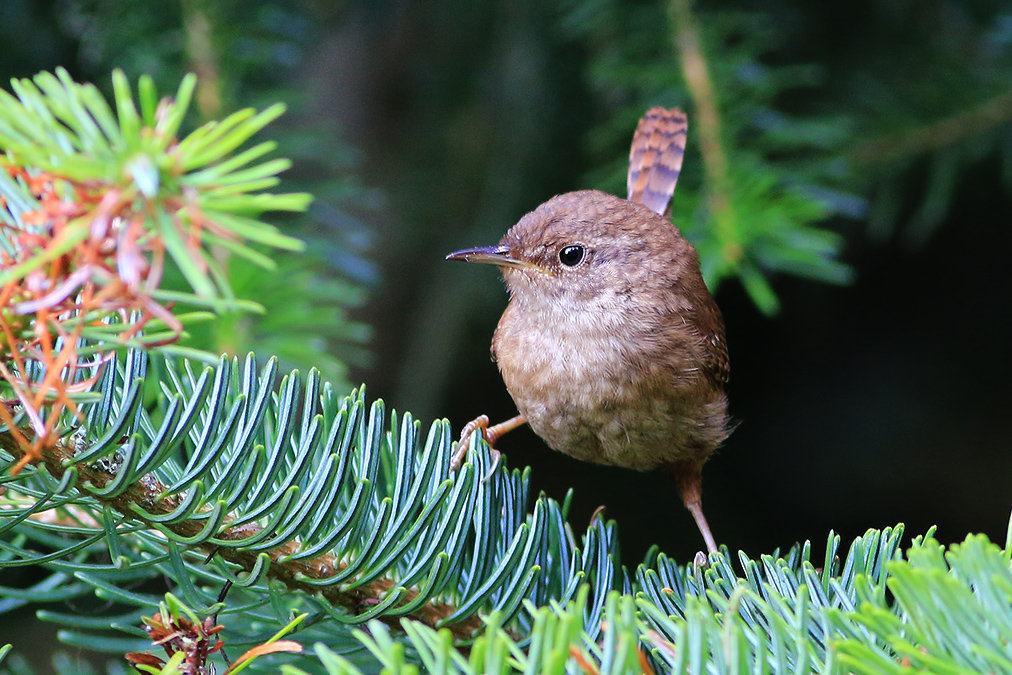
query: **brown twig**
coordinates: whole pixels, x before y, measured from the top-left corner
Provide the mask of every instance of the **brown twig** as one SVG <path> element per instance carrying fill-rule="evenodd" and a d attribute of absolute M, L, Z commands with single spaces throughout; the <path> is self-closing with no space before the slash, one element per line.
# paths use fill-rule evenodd
<path fill-rule="evenodd" d="M 737 235 L 736 216 L 730 195 L 730 185 L 726 155 L 721 138 L 721 123 L 717 98 L 699 37 L 699 31 L 692 14 L 691 0 L 670 0 L 669 14 L 674 25 L 675 41 L 687 87 L 695 105 L 695 114 L 690 122 L 697 131 L 707 182 L 706 195 L 715 223 L 715 229 L 722 244 L 722 252 L 725 260 L 732 264 L 742 257 L 743 251 Z"/>
<path fill-rule="evenodd" d="M 859 144 L 853 150 L 852 156 L 856 163 L 867 164 L 890 161 L 898 158 L 930 152 L 952 145 L 962 140 L 985 132 L 1012 121 L 1012 90 L 993 98 L 975 107 L 903 132 L 870 140 Z"/>

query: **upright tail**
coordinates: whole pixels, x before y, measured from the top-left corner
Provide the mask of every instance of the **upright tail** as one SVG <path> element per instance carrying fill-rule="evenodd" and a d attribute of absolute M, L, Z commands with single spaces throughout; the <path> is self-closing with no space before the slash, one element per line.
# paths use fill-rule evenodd
<path fill-rule="evenodd" d="M 633 138 L 630 151 L 630 163 L 627 183 L 629 200 L 641 203 L 659 214 L 666 215 L 681 169 L 686 144 L 687 122 L 685 114 L 678 108 L 668 110 L 658 106 L 648 110 L 640 121 Z"/>

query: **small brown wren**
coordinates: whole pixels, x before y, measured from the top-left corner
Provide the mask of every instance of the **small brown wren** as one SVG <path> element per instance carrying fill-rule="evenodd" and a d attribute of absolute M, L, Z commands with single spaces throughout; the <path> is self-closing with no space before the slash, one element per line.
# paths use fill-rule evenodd
<path fill-rule="evenodd" d="M 549 199 L 514 225 L 497 245 L 453 252 L 446 259 L 495 264 L 500 268 L 511 298 L 492 339 L 492 352 L 520 415 L 490 429 L 484 416 L 465 427 L 456 461 L 461 461 L 469 434 L 480 427 L 491 445 L 503 433 L 525 422 L 553 449 L 585 461 L 640 470 L 659 469 L 674 478 L 686 507 L 690 510 L 711 553 L 717 549 L 701 507 L 701 467 L 729 433 L 724 386 L 730 372 L 722 316 L 703 281 L 696 250 L 669 220 L 668 207 L 682 164 L 687 128 L 684 112 L 652 107 L 639 123 L 631 145 L 627 200 L 593 190 L 571 192 Z"/>

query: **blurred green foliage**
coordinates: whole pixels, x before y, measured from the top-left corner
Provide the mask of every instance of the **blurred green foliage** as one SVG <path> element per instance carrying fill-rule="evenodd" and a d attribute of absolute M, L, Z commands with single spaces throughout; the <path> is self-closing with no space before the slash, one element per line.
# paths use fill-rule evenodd
<path fill-rule="evenodd" d="M 590 181 L 621 195 L 629 131 L 645 108 L 658 103 L 680 105 L 690 110 L 690 151 L 674 202 L 674 220 L 698 246 L 710 286 L 737 274 L 759 308 L 772 312 L 778 304 L 771 286 L 759 275 L 784 272 L 837 283 L 849 281 L 853 272 L 839 260 L 844 240 L 825 224 L 835 216 L 866 220 L 879 237 L 908 220 L 907 237 L 920 242 L 945 216 L 960 168 L 998 151 L 1006 168 L 1012 164 L 1012 14 L 961 2 L 881 3 L 874 27 L 901 36 L 883 53 L 871 53 L 863 42 L 847 45 L 855 57 L 837 56 L 840 63 L 795 62 L 799 39 L 818 10 L 807 7 L 784 16 L 783 8 L 717 9 L 702 3 L 695 21 L 715 91 L 728 170 L 726 186 L 731 222 L 724 228 L 707 202 L 706 157 L 692 153 L 694 100 L 678 62 L 675 34 L 690 17 L 661 4 L 602 0 L 572 4 L 565 18 L 568 28 L 589 48 L 588 83 L 611 106 L 606 117 L 587 137 L 598 168 L 590 172 Z M 928 181 L 911 214 L 899 212 L 902 204 L 909 210 L 912 167 L 928 162 Z M 1005 183 L 1012 188 L 1012 175 L 1006 170 Z"/>
<path fill-rule="evenodd" d="M 307 216 L 279 219 L 283 230 L 306 241 L 308 254 L 275 256 L 279 268 L 268 275 L 236 259 L 227 265 L 230 281 L 238 297 L 254 299 L 266 308 L 263 315 L 233 314 L 193 328 L 184 344 L 216 353 L 243 354 L 250 350 L 278 356 L 289 368 L 317 368 L 342 389 L 350 388 L 348 365 L 364 365 L 370 360 L 366 345 L 372 332 L 362 323 L 349 318 L 348 311 L 364 303 L 368 287 L 376 282 L 376 270 L 367 257 L 373 236 L 352 212 L 369 212 L 378 195 L 364 188 L 353 172 L 358 159 L 349 145 L 329 134 L 325 126 L 307 118 L 308 97 L 298 76 L 324 25 L 311 2 L 283 3 L 266 0 L 250 2 L 191 0 L 168 4 L 122 3 L 99 0 L 67 0 L 56 18 L 66 36 L 78 41 L 78 70 L 97 74 L 116 66 L 132 77 L 146 72 L 157 84 L 178 82 L 184 73 L 192 71 L 199 75 L 195 102 L 200 118 L 213 118 L 240 105 L 261 105 L 284 100 L 291 110 L 271 131 L 281 154 L 292 159 L 295 167 L 284 175 L 287 186 L 312 193 L 318 200 Z M 171 286 L 180 282 L 170 272 L 166 282 Z"/>

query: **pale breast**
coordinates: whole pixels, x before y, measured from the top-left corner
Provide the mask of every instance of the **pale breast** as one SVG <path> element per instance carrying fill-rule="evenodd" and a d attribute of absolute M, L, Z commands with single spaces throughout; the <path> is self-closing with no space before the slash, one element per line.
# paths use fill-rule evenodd
<path fill-rule="evenodd" d="M 691 345 L 656 337 L 658 332 L 622 316 L 610 317 L 607 312 L 584 311 L 567 313 L 528 311 L 518 312 L 512 303 L 501 318 L 492 346 L 508 391 L 534 431 L 554 449 L 585 461 L 644 470 L 688 458 L 704 460 L 726 436 L 726 401 L 723 393 L 702 376 Z"/>

